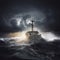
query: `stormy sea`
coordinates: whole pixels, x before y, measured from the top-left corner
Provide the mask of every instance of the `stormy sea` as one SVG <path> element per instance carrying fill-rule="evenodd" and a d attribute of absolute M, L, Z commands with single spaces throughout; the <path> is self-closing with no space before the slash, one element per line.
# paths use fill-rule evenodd
<path fill-rule="evenodd" d="M 60 60 L 60 2 L 57 0 L 0 0 L 0 60 Z"/>

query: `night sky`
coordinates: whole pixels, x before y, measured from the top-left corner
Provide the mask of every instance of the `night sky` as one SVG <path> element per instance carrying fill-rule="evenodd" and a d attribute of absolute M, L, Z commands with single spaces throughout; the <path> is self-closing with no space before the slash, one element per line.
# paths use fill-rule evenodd
<path fill-rule="evenodd" d="M 36 23 L 36 27 L 37 25 L 38 27 L 46 32 L 47 31 L 48 32 L 52 32 L 58 35 L 60 35 L 60 27 L 59 29 L 60 25 L 60 16 L 59 18 L 60 14 L 60 9 L 59 5 L 60 5 L 58 1 L 52 1 L 48 0 L 50 1 L 46 1 L 32 0 L 27 1 L 29 0 L 8 0 L 10 1 L 6 0 L 0 0 L 0 32 L 7 32 L 22 31 L 24 29 L 25 29 L 23 24 L 20 25 L 20 27 L 17 27 L 15 23 L 17 22 L 13 20 L 15 19 L 11 19 L 16 17 L 14 16 L 17 15 L 17 18 L 19 14 L 22 15 L 23 19 L 21 20 L 26 20 L 26 19 L 31 17 L 33 13 L 34 14 L 36 12 L 38 13 L 34 15 L 39 16 L 36 18 L 35 16 L 36 21 L 37 19 L 42 20 L 40 19 L 41 15 L 43 19 L 44 18 L 42 22 L 40 21 L 41 22 L 37 21 Z M 40 15 L 38 14 L 41 13 Z"/>

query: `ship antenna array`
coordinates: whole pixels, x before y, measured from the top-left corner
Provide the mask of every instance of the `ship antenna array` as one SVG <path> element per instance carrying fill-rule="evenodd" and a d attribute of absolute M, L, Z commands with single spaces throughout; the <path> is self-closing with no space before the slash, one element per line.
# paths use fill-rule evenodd
<path fill-rule="evenodd" d="M 33 26 L 34 22 L 32 19 L 31 23 L 32 21 L 32 30 L 33 32 L 34 24 Z"/>
<path fill-rule="evenodd" d="M 32 33 L 34 30 L 34 22 L 37 21 L 41 21 L 39 20 L 34 20 L 36 21 L 32 20 L 31 22 L 32 22 L 31 26 L 32 24 Z"/>

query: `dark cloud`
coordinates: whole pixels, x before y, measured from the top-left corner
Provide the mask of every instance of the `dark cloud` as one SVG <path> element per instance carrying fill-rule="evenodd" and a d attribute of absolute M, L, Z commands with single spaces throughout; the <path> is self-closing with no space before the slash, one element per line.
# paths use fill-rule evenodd
<path fill-rule="evenodd" d="M 24 13 L 29 12 L 33 10 L 37 9 L 37 11 L 39 11 L 43 13 L 46 17 L 43 22 L 39 21 L 41 22 L 35 22 L 36 24 L 39 28 L 44 30 L 45 31 L 49 32 L 53 32 L 58 35 L 60 35 L 60 27 L 59 29 L 60 25 L 60 16 L 59 18 L 60 13 L 60 9 L 58 1 L 52 1 L 48 0 L 50 1 L 46 1 L 32 0 L 27 1 L 29 0 L 9 0 L 11 1 L 5 0 L 1 0 L 0 5 L 0 32 L 12 32 L 25 30 L 23 29 L 24 27 L 22 24 L 21 27 L 17 27 L 16 25 L 16 21 L 13 21 L 9 23 L 8 19 L 9 21 L 11 17 L 12 18 L 16 15 L 22 13 L 20 14 Z M 26 19 L 31 17 L 31 15 L 27 14 L 29 15 L 23 16 L 23 17 L 24 22 Z M 38 19 L 40 19 L 39 17 Z"/>
<path fill-rule="evenodd" d="M 50 31 L 56 33 L 58 35 L 60 35 L 60 27 L 59 29 L 60 25 L 60 19 L 59 15 L 60 13 L 59 9 L 56 9 L 55 11 L 55 9 L 51 12 L 49 12 L 53 14 L 49 15 L 49 13 L 45 14 L 47 15 L 47 18 L 45 22 L 43 23 L 46 25 L 44 25 L 46 29 L 46 31 Z"/>

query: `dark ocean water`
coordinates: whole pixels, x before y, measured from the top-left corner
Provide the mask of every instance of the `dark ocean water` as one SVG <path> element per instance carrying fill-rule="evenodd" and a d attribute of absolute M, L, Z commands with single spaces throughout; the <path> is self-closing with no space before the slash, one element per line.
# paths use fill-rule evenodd
<path fill-rule="evenodd" d="M 56 41 L 55 43 L 55 41 L 51 42 L 39 43 L 28 46 L 14 46 L 8 47 L 9 44 L 2 41 L 0 41 L 0 60 L 14 60 L 12 59 L 17 60 L 58 60 L 56 59 L 60 60 L 60 41 Z"/>

